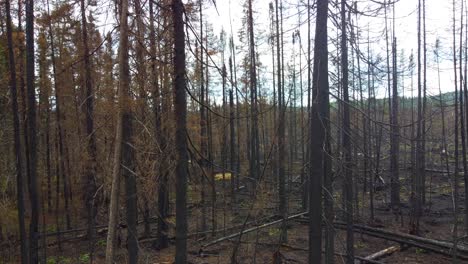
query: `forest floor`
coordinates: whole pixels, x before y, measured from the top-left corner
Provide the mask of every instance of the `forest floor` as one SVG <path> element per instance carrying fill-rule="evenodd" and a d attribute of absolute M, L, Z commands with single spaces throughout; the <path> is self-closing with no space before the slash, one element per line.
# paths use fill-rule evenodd
<path fill-rule="evenodd" d="M 229 263 L 233 250 L 239 242 L 238 237 L 205 247 L 204 245 L 214 240 L 240 231 L 247 215 L 250 215 L 245 228 L 250 228 L 279 219 L 275 215 L 277 199 L 272 192 L 262 191 L 258 192 L 253 204 L 251 194 L 245 188 L 237 194 L 236 202 L 232 203 L 228 194 L 224 200 L 218 192 L 216 216 L 217 229 L 221 230 L 212 236 L 211 232 L 200 232 L 200 219 L 204 216 L 211 231 L 211 209 L 208 204 L 208 215 L 202 216 L 199 204 L 191 202 L 189 229 L 190 237 L 188 241 L 190 263 L 204 264 Z M 242 235 L 236 257 L 238 263 L 273 263 L 274 257 L 280 257 L 283 263 L 307 263 L 308 231 L 307 220 L 302 217 L 287 222 L 288 234 L 288 242 L 279 246 L 280 223 Z M 452 232 L 454 220 L 452 194 L 452 189 L 445 175 L 432 173 L 428 175 L 430 182 L 427 193 L 427 206 L 420 222 L 420 236 L 445 241 L 452 241 L 453 236 Z M 383 228 L 389 231 L 409 233 L 409 218 L 408 191 L 402 187 L 402 213 L 398 217 L 388 208 L 386 195 L 389 191 L 385 189 L 375 192 L 375 220 L 370 223 L 369 214 L 368 194 L 363 198 L 359 193 L 359 216 L 355 217 L 356 223 Z M 47 237 L 47 264 L 64 263 L 89 263 L 88 243 L 83 237 L 78 238 L 76 233 L 62 236 L 62 251 L 58 249 L 55 237 Z M 380 263 L 452 263 L 452 258 L 413 247 L 409 247 L 377 260 Z M 142 238 L 139 245 L 139 263 L 173 263 L 174 249 L 172 234 L 169 248 L 158 250 L 151 249 L 153 238 Z M 356 232 L 354 236 L 355 240 L 355 256 L 364 257 L 398 244 L 384 239 L 372 237 Z M 345 263 L 345 232 L 336 228 L 335 249 L 335 263 Z M 104 263 L 106 234 L 102 232 L 96 241 L 95 263 Z M 291 214 L 300 212 L 299 182 L 291 184 L 293 196 L 289 202 Z M 0 258 L 0 263 L 17 263 L 18 246 L 3 248 L 0 256 L 8 256 L 5 261 Z M 117 263 L 126 263 L 125 231 L 123 228 L 120 232 L 120 246 L 116 254 Z M 460 200 L 459 230 L 463 230 L 463 195 Z M 200 189 L 192 187 L 191 201 L 198 201 L 197 193 Z M 170 216 L 169 223 L 173 232 L 174 217 Z M 223 227 L 237 227 L 222 232 Z M 339 205 L 335 210 L 338 218 L 340 214 Z M 222 190 L 222 185 L 218 181 L 217 186 L 218 190 Z M 341 201 L 340 197 L 336 196 L 336 201 Z M 468 261 L 458 261 L 458 263 L 468 263 Z M 403 180 L 402 186 L 408 186 Z M 140 226 L 140 235 L 144 227 Z M 460 240 L 460 245 L 466 241 Z"/>

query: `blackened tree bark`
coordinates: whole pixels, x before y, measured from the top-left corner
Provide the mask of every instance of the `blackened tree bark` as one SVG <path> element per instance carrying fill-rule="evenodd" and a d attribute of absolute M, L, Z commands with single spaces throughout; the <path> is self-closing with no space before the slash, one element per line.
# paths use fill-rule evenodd
<path fill-rule="evenodd" d="M 278 0 L 275 0 L 276 20 L 276 29 L 277 51 L 277 73 L 278 95 L 278 100 L 279 116 L 277 124 L 278 124 L 278 184 L 279 206 L 279 212 L 280 216 L 284 219 L 287 217 L 286 190 L 285 186 L 286 182 L 285 169 L 285 156 L 286 154 L 284 142 L 285 132 L 285 117 L 284 94 L 283 76 L 282 51 L 282 38 L 279 37 L 283 35 L 279 28 L 280 23 L 279 14 L 279 8 L 281 8 L 278 4 Z M 281 228 L 280 241 L 282 243 L 286 243 L 287 239 L 287 233 L 286 226 L 284 223 L 282 229 Z"/>
<path fill-rule="evenodd" d="M 120 52 L 125 54 L 126 60 L 119 66 L 125 69 L 123 73 L 128 80 L 128 85 L 122 87 L 122 97 L 124 101 L 124 108 L 122 108 L 122 173 L 125 180 L 126 211 L 127 229 L 127 240 L 128 262 L 130 264 L 134 264 L 138 262 L 138 244 L 137 221 L 137 190 L 136 177 L 135 154 L 133 134 L 133 125 L 134 113 L 131 102 L 132 94 L 130 87 L 130 83 L 128 55 L 128 50 L 129 46 L 128 42 L 128 25 L 126 21 L 124 21 L 125 25 L 121 29 L 121 38 L 125 38 L 119 43 L 122 44 Z"/>
<path fill-rule="evenodd" d="M 166 147 L 166 141 L 163 135 L 162 121 L 161 92 L 159 79 L 158 77 L 161 72 L 157 72 L 163 67 L 158 67 L 157 59 L 156 34 L 155 26 L 154 7 L 153 1 L 149 1 L 150 41 L 150 47 L 151 65 L 150 76 L 153 89 L 153 107 L 155 122 L 156 143 L 159 144 L 159 149 L 156 145 L 157 150 L 164 151 Z M 167 189 L 167 171 L 164 171 L 166 158 L 162 155 L 160 155 L 159 163 L 156 168 L 156 173 L 159 178 L 157 190 L 158 202 L 158 210 L 159 216 L 157 220 L 157 239 L 153 244 L 154 247 L 158 249 L 165 248 L 168 246 L 166 217 L 167 215 L 168 194 Z"/>
<path fill-rule="evenodd" d="M 86 96 L 85 100 L 86 110 L 85 109 L 87 144 L 87 158 L 85 172 L 85 201 L 87 212 L 87 231 L 89 244 L 90 258 L 93 259 L 94 247 L 94 231 L 96 210 L 94 200 L 94 196 L 96 192 L 96 137 L 94 131 L 94 124 L 93 120 L 94 116 L 94 99 L 93 86 L 91 72 L 91 65 L 88 42 L 87 24 L 85 10 L 85 4 L 84 0 L 81 0 L 82 39 L 83 43 L 83 58 L 85 90 Z"/>
<path fill-rule="evenodd" d="M 325 128 L 322 123 L 326 118 L 327 110 L 329 106 L 327 103 L 329 90 L 328 75 L 328 55 L 327 40 L 328 0 L 317 0 L 317 11 L 314 53 L 313 76 L 312 84 L 313 86 L 313 93 L 310 126 L 310 133 L 314 136 L 310 138 L 310 152 L 309 159 L 310 164 L 309 173 L 309 257 L 309 263 L 321 263 L 322 239 L 321 225 L 322 217 L 322 179 L 325 175 L 324 158 Z"/>
<path fill-rule="evenodd" d="M 343 111 L 343 129 L 342 138 L 344 157 L 343 161 L 344 179 L 345 210 L 346 232 L 346 264 L 354 264 L 354 241 L 352 224 L 353 226 L 353 188 L 351 150 L 351 139 L 349 95 L 348 88 L 348 61 L 347 32 L 346 9 L 346 0 L 341 0 L 341 59 L 342 71 Z"/>
<path fill-rule="evenodd" d="M 56 128 L 57 132 L 56 139 L 57 150 L 58 154 L 56 156 L 57 180 L 57 184 L 58 184 L 61 177 L 63 180 L 64 199 L 66 218 L 67 228 L 70 228 L 69 198 L 68 191 L 67 178 L 64 159 L 65 159 L 64 142 L 64 136 L 62 108 L 62 98 L 61 94 L 59 90 L 60 85 L 58 76 L 55 49 L 55 38 L 53 32 L 52 25 L 51 16 L 49 8 L 49 1 L 45 1 L 47 2 L 47 12 L 49 17 L 48 24 L 50 46 L 51 54 L 52 69 L 54 84 L 55 105 L 56 123 Z M 58 215 L 59 203 L 59 185 L 57 185 L 56 200 L 57 200 L 56 212 Z M 57 229 L 61 228 L 57 222 Z"/>
<path fill-rule="evenodd" d="M 202 157 L 200 162 L 200 166 L 205 170 L 206 164 L 205 156 L 207 158 L 207 117 L 205 109 L 205 96 L 204 63 L 203 56 L 204 52 L 203 43 L 203 9 L 202 0 L 199 0 L 200 16 L 200 66 L 200 123 L 200 150 Z M 202 212 L 201 227 L 202 231 L 206 231 L 206 222 L 205 187 L 205 178 L 203 174 L 201 177 L 201 207 Z"/>
<path fill-rule="evenodd" d="M 28 133 L 29 143 L 29 152 L 30 156 L 29 160 L 30 164 L 30 173 L 28 182 L 31 211 L 31 218 L 29 230 L 30 263 L 38 263 L 38 229 L 39 207 L 39 198 L 37 182 L 37 168 L 36 115 L 36 100 L 34 80 L 35 76 L 34 53 L 34 0 L 27 0 L 26 3 L 26 83 L 28 103 L 27 115 L 28 131 L 24 131 L 24 133 Z"/>
<path fill-rule="evenodd" d="M 38 58 L 39 74 L 39 111 L 38 115 L 41 121 L 45 123 L 43 134 L 43 142 L 45 150 L 45 173 L 47 178 L 46 182 L 47 188 L 47 211 L 50 215 L 52 212 L 52 187 L 51 154 L 50 131 L 50 115 L 51 111 L 50 102 L 50 91 L 51 83 L 49 80 L 49 70 L 50 64 L 47 59 L 48 45 L 45 30 L 43 30 L 39 33 L 38 40 L 38 46 L 39 60 Z"/>
<path fill-rule="evenodd" d="M 417 119 L 416 144 L 416 151 L 415 155 L 416 165 L 416 173 L 413 182 L 413 189 L 411 194 L 413 202 L 413 210 L 411 220 L 411 233 L 415 234 L 419 234 L 419 219 L 422 213 L 422 195 L 424 167 L 422 163 L 423 150 L 422 147 L 422 121 L 423 117 L 422 108 L 422 95 L 421 72 L 421 0 L 418 0 L 418 48 L 417 52 L 418 86 L 418 99 L 417 104 L 418 108 Z"/>
<path fill-rule="evenodd" d="M 398 92 L 397 71 L 396 38 L 394 37 L 392 45 L 392 88 L 391 125 L 391 148 L 390 153 L 391 158 L 390 162 L 391 180 L 391 202 L 392 208 L 396 213 L 399 209 L 400 205 L 400 192 L 399 169 L 399 137 L 398 114 Z M 394 34 L 395 36 L 395 29 Z"/>
<path fill-rule="evenodd" d="M 465 184 L 468 183 L 467 166 L 466 139 L 466 132 L 465 128 L 468 124 L 465 124 L 465 117 L 468 113 L 464 112 L 464 95 L 463 88 L 466 81 L 466 76 L 463 75 L 463 50 L 464 52 L 463 44 L 464 18 L 464 14 L 465 10 L 464 1 L 461 1 L 460 22 L 459 57 L 459 72 L 460 76 L 459 97 L 459 112 L 460 128 L 462 151 L 462 161 L 463 171 L 465 186 L 465 193 L 468 193 L 468 186 Z M 465 231 L 468 230 L 468 213 L 465 209 Z M 468 199 L 465 199 L 465 205 L 468 205 Z"/>
<path fill-rule="evenodd" d="M 14 142 L 16 177 L 18 220 L 20 236 L 20 243 L 21 263 L 24 264 L 28 263 L 28 255 L 27 238 L 25 224 L 25 218 L 24 214 L 25 208 L 24 201 L 23 178 L 23 158 L 21 154 L 20 127 L 18 113 L 17 87 L 16 80 L 16 68 L 14 50 L 12 35 L 12 23 L 10 7 L 10 0 L 6 0 L 5 2 L 6 22 L 8 53 L 9 60 L 10 86 L 12 114 L 13 116 Z"/>
<path fill-rule="evenodd" d="M 421 189 L 422 205 L 425 205 L 426 199 L 426 172 L 425 168 L 426 160 L 426 121 L 427 99 L 427 56 L 426 33 L 426 22 L 425 24 L 426 16 L 426 1 L 422 0 L 422 25 L 423 43 L 422 42 L 423 49 L 423 89 L 422 108 L 421 141 L 421 149 L 420 147 L 421 155 L 421 161 L 420 165 L 421 175 Z"/>
<path fill-rule="evenodd" d="M 188 164 L 186 115 L 187 117 L 186 86 L 185 75 L 186 71 L 185 52 L 185 37 L 183 16 L 184 8 L 183 4 L 181 0 L 172 0 L 173 21 L 174 51 L 173 63 L 174 67 L 174 110 L 176 125 L 175 135 L 176 155 L 176 221 L 176 243 L 175 264 L 183 264 L 187 263 L 187 176 Z"/>
<path fill-rule="evenodd" d="M 250 134 L 250 161 L 249 165 L 250 169 L 250 175 L 252 179 L 256 184 L 260 175 L 260 170 L 258 130 L 258 122 L 257 99 L 257 82 L 256 61 L 255 42 L 253 24 L 252 0 L 248 0 L 248 23 L 249 45 L 249 56 L 250 62 L 249 66 L 250 88 L 251 119 Z"/>
<path fill-rule="evenodd" d="M 237 172 L 236 171 L 236 147 L 235 140 L 236 136 L 235 131 L 235 125 L 234 121 L 235 117 L 235 111 L 234 104 L 233 91 L 234 87 L 230 87 L 232 88 L 229 92 L 229 100 L 230 120 L 229 124 L 230 128 L 230 156 L 231 184 L 231 200 L 232 200 L 231 204 L 234 204 L 236 200 L 235 185 L 235 180 Z"/>
<path fill-rule="evenodd" d="M 135 109 L 135 119 L 141 123 L 141 129 L 137 129 L 137 134 L 139 130 L 144 130 L 148 122 L 148 94 L 146 89 L 147 77 L 147 69 L 145 53 L 146 53 L 146 44 L 145 40 L 146 26 L 144 23 L 144 12 L 142 4 L 140 0 L 133 1 L 135 13 L 135 18 L 137 27 L 136 30 L 136 40 L 134 45 L 135 53 L 135 70 L 136 68 L 135 81 L 138 92 L 137 109 Z M 148 236 L 151 232 L 150 221 L 150 202 L 146 194 L 142 194 L 141 199 L 143 207 L 144 236 Z M 138 143 L 143 143 L 149 140 L 149 135 L 146 133 L 140 133 L 138 136 Z M 139 151 L 139 153 L 135 155 L 135 162 L 136 164 L 138 159 L 145 159 L 149 158 L 149 155 L 143 151 Z M 139 166 L 135 166 L 137 170 L 138 175 L 146 176 L 148 173 Z"/>
<path fill-rule="evenodd" d="M 455 122 L 454 126 L 455 132 L 454 147 L 455 147 L 454 151 L 455 165 L 453 179 L 453 209 L 454 225 L 452 231 L 455 249 L 458 241 L 458 225 L 459 203 L 458 191 L 459 186 L 458 182 L 459 164 L 459 126 L 458 97 L 457 68 L 456 35 L 455 0 L 452 1 L 453 9 L 453 52 L 454 81 L 455 91 L 454 109 L 455 113 Z M 454 250 L 453 257 L 455 263 L 456 261 L 456 250 Z"/>

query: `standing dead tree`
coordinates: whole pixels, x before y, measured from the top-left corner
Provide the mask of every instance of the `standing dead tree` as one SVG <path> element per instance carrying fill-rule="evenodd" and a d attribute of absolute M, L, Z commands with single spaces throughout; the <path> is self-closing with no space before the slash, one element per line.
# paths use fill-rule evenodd
<path fill-rule="evenodd" d="M 323 123 L 327 121 L 329 88 L 328 77 L 328 55 L 327 40 L 328 0 L 317 0 L 317 11 L 315 37 L 312 89 L 313 93 L 312 100 L 312 107 L 310 117 L 310 133 L 314 135 L 310 139 L 309 160 L 310 164 L 309 171 L 309 213 L 310 217 L 309 226 L 309 263 L 321 263 L 322 245 L 322 229 L 321 225 L 322 217 L 322 179 L 330 175 L 324 175 L 326 171 L 324 167 L 324 157 L 325 138 L 326 132 Z"/>

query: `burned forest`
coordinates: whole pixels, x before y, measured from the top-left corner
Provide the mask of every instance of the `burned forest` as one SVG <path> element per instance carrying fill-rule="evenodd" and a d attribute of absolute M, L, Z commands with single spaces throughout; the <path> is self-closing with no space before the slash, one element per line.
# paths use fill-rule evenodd
<path fill-rule="evenodd" d="M 59 0 L 0 0 L 0 264 L 148 263 L 207 264 L 307 263 L 311 264 L 402 263 L 468 263 L 468 0 L 387 0 Z"/>

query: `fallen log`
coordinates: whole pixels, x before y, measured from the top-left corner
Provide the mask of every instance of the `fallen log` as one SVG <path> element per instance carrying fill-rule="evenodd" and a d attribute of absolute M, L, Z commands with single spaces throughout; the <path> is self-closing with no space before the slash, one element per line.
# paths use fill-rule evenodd
<path fill-rule="evenodd" d="M 217 239 L 202 245 L 202 249 L 219 243 L 242 235 L 248 233 L 261 229 L 277 224 L 290 220 L 303 216 L 307 214 L 307 212 L 303 212 L 288 217 L 285 219 L 281 219 L 271 222 L 263 224 L 259 226 L 254 227 L 226 236 Z"/>
<path fill-rule="evenodd" d="M 394 232 L 379 228 L 375 228 L 363 225 L 355 225 L 353 227 L 354 232 L 359 232 L 366 235 L 379 238 L 422 249 L 447 256 L 453 256 L 455 247 L 453 243 L 445 241 L 441 241 L 397 232 Z M 216 239 L 201 246 L 201 252 L 205 248 L 236 237 L 252 232 L 293 219 L 297 219 L 306 216 L 308 212 L 303 212 L 288 217 L 285 219 L 280 219 L 254 227 L 226 236 Z M 456 245 L 456 252 L 457 258 L 468 259 L 468 248 L 461 245 Z M 333 223 L 334 227 L 340 229 L 346 229 L 346 224 L 338 221 Z M 372 263 L 374 261 L 370 259 L 368 262 Z M 308 220 L 304 218 L 300 220 Z"/>
<path fill-rule="evenodd" d="M 353 225 L 353 230 L 356 232 L 360 232 L 367 235 L 388 240 L 402 244 L 404 244 L 429 251 L 437 253 L 448 256 L 452 256 L 453 254 L 454 244 L 450 242 L 436 240 L 397 232 L 393 232 L 386 230 L 378 228 L 374 228 L 362 225 Z M 458 258 L 468 259 L 468 248 L 461 245 L 456 245 L 456 253 Z M 346 228 L 346 224 L 342 222 L 335 222 L 334 225 L 335 227 L 343 230 Z"/>
<path fill-rule="evenodd" d="M 394 253 L 400 250 L 400 246 L 392 246 L 372 254 L 364 258 L 365 259 L 360 261 L 363 263 L 366 263 L 366 261 L 371 260 L 376 260 L 385 257 Z"/>

